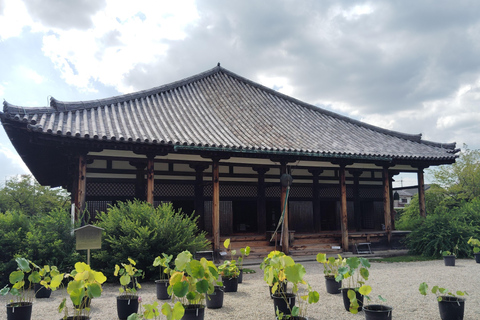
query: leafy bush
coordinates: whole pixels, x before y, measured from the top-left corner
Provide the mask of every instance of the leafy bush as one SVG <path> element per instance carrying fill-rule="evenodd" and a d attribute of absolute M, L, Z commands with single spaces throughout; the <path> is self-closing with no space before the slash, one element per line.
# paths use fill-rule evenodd
<path fill-rule="evenodd" d="M 451 209 L 445 206 L 437 207 L 435 214 L 427 215 L 426 219 L 414 230 L 407 237 L 407 245 L 411 254 L 417 254 L 429 257 L 441 257 L 440 251 L 453 251 L 456 246 L 458 246 L 457 257 L 472 257 L 472 251 L 470 247 L 467 243 L 470 237 L 478 237 L 480 234 L 480 200 L 476 199 L 470 202 L 466 202 L 456 208 Z"/>
<path fill-rule="evenodd" d="M 104 229 L 104 235 L 102 239 L 102 250 L 92 252 L 92 264 L 96 264 L 98 269 L 102 269 L 109 279 L 113 273 L 114 266 L 130 258 L 136 261 L 138 267 L 146 272 L 146 278 L 151 279 L 158 277 L 158 270 L 152 266 L 156 256 L 162 253 L 170 254 L 175 256 L 185 250 L 192 252 L 203 250 L 208 247 L 209 243 L 205 236 L 205 232 L 200 232 L 197 226 L 197 217 L 189 216 L 173 209 L 172 204 L 163 204 L 156 208 L 145 202 L 135 201 L 120 202 L 109 208 L 106 212 L 102 212 L 97 215 L 97 226 Z"/>
<path fill-rule="evenodd" d="M 55 209 L 48 213 L 35 216 L 31 218 L 31 227 L 25 238 L 27 257 L 38 265 L 48 264 L 57 266 L 59 270 L 65 272 L 77 262 L 85 261 L 85 257 L 76 251 L 75 246 L 75 237 L 71 234 L 72 226 L 70 214 L 67 210 Z"/>
<path fill-rule="evenodd" d="M 8 282 L 8 275 L 17 268 L 17 264 L 14 259 L 16 254 L 21 255 L 25 255 L 24 248 L 25 250 L 24 240 L 30 227 L 30 222 L 28 217 L 23 213 L 15 211 L 8 211 L 4 213 L 0 213 L 0 282 L 2 289 Z"/>

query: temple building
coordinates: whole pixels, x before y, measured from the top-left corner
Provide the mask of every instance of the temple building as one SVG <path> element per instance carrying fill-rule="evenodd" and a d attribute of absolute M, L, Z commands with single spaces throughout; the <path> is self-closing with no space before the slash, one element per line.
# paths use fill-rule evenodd
<path fill-rule="evenodd" d="M 336 114 L 285 95 L 242 77 L 218 65 L 210 70 L 179 81 L 139 92 L 92 101 L 63 102 L 52 98 L 48 107 L 19 107 L 5 101 L 3 111 L 0 115 L 3 126 L 20 156 L 41 185 L 65 187 L 72 195 L 72 201 L 78 213 L 86 209 L 93 215 L 98 210 L 105 210 L 108 204 L 135 198 L 148 201 L 154 205 L 167 201 L 186 212 L 197 214 L 199 227 L 211 235 L 215 252 L 220 249 L 220 237 L 238 237 L 245 240 L 265 242 L 284 214 L 282 246 L 284 251 L 304 249 L 323 242 L 340 247 L 343 251 L 351 250 L 356 241 L 390 241 L 393 233 L 391 219 L 393 207 L 392 178 L 402 172 L 415 172 L 418 176 L 421 214 L 425 215 L 423 171 L 427 167 L 454 163 L 458 150 L 453 143 L 439 143 L 422 140 L 421 136 L 387 130 Z M 291 175 L 291 185 L 279 183 L 283 174 Z"/>

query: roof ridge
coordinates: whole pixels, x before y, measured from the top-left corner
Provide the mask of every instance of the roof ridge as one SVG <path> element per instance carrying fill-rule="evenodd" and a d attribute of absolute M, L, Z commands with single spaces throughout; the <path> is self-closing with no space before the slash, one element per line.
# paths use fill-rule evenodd
<path fill-rule="evenodd" d="M 50 105 L 51 107 L 58 111 L 71 111 L 81 109 L 88 109 L 111 104 L 114 103 L 120 103 L 141 97 L 150 96 L 157 93 L 166 91 L 186 85 L 209 76 L 222 70 L 223 68 L 218 65 L 211 69 L 186 78 L 166 84 L 148 89 L 125 94 L 102 99 L 83 101 L 67 102 L 58 100 L 51 96 Z"/>

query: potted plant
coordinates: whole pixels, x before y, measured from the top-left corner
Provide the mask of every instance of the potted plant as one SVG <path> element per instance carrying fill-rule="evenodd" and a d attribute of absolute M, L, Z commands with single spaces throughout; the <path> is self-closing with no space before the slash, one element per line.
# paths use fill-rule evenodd
<path fill-rule="evenodd" d="M 143 272 L 135 267 L 136 263 L 132 258 L 128 258 L 129 264 L 121 263 L 121 268 L 119 265 L 115 265 L 114 277 L 120 276 L 120 282 L 121 286 L 119 289 L 120 294 L 117 298 L 117 313 L 120 320 L 126 320 L 130 314 L 137 313 L 139 304 L 138 300 L 137 289 L 141 289 L 141 285 L 138 282 L 138 277 L 142 276 Z"/>
<path fill-rule="evenodd" d="M 156 301 L 151 304 L 146 304 L 144 305 L 140 304 L 140 308 L 146 309 L 143 312 L 131 314 L 127 319 L 128 320 L 157 319 L 160 314 L 158 308 L 158 302 Z M 164 304 L 161 309 L 162 313 L 167 316 L 167 320 L 180 320 L 184 314 L 184 310 L 180 302 L 178 302 L 172 307 L 167 303 Z"/>
<path fill-rule="evenodd" d="M 376 303 L 372 304 L 368 303 L 363 305 L 363 310 L 365 314 L 365 320 L 392 320 L 392 312 L 393 308 L 389 306 L 380 303 Z M 369 295 L 372 289 L 370 286 L 366 285 L 359 289 L 360 293 L 366 298 L 369 303 L 373 300 Z M 378 295 L 378 300 L 382 302 L 387 302 L 381 295 Z"/>
<path fill-rule="evenodd" d="M 302 264 L 297 263 L 290 257 L 274 251 L 268 258 L 269 258 L 264 266 L 264 271 L 266 282 L 271 288 L 272 297 L 274 302 L 274 307 L 275 313 L 279 319 L 301 319 L 306 316 L 307 308 L 308 304 L 318 302 L 319 298 L 318 292 L 314 291 L 310 285 L 303 279 L 306 273 L 305 269 Z M 289 282 L 292 286 L 292 291 L 287 293 L 286 286 Z M 294 304 L 298 301 L 298 305 Z"/>
<path fill-rule="evenodd" d="M 368 259 L 359 257 L 350 257 L 345 260 L 345 266 L 339 266 L 337 279 L 342 281 L 342 288 L 341 288 L 345 309 L 352 313 L 356 313 L 362 310 L 363 298 L 362 291 L 368 288 L 365 284 L 369 277 L 369 273 L 368 269 L 370 266 Z"/>
<path fill-rule="evenodd" d="M 440 314 L 442 320 L 462 320 L 464 316 L 465 300 L 462 296 L 468 295 L 468 293 L 464 291 L 457 291 L 454 293 L 445 288 L 435 286 L 431 288 L 431 293 L 435 294 L 437 298 Z M 419 290 L 422 295 L 426 296 L 428 292 L 428 284 L 424 282 L 419 285 Z"/>
<path fill-rule="evenodd" d="M 271 251 L 263 260 L 260 265 L 260 269 L 264 270 L 264 280 L 269 286 L 269 292 L 271 299 L 273 294 L 273 293 L 280 292 L 280 290 L 284 292 L 288 291 L 287 290 L 287 282 L 285 281 L 280 282 L 278 279 L 279 277 L 278 270 L 272 265 L 276 264 L 279 258 L 286 255 L 280 251 Z M 273 286 L 268 283 L 278 283 L 280 284 L 276 287 L 274 292 L 273 290 Z"/>
<path fill-rule="evenodd" d="M 206 295 L 206 304 L 207 308 L 211 309 L 215 309 L 222 308 L 223 304 L 225 287 L 221 284 L 218 284 L 214 286 L 214 292 L 210 294 L 208 292 Z"/>
<path fill-rule="evenodd" d="M 244 258 L 249 256 L 251 250 L 249 246 L 244 247 L 246 248 L 241 248 L 240 251 L 240 256 L 237 260 L 238 264 L 238 269 L 239 267 L 240 273 L 238 279 L 238 283 L 242 283 L 243 281 L 243 266 Z"/>
<path fill-rule="evenodd" d="M 86 320 L 90 319 L 90 305 L 91 299 L 100 297 L 102 292 L 102 284 L 107 280 L 103 273 L 91 269 L 90 266 L 83 262 L 77 262 L 74 269 L 70 274 L 66 274 L 65 277 L 70 279 L 67 286 L 67 292 L 73 304 L 73 316 L 69 316 L 68 306 L 67 308 L 66 297 L 62 300 L 58 308 L 59 313 L 64 312 L 64 317 L 61 319 L 68 320 Z"/>
<path fill-rule="evenodd" d="M 225 292 L 237 292 L 238 286 L 238 279 L 240 271 L 236 264 L 236 260 L 226 260 L 219 267 L 218 265 L 218 270 L 221 276 Z"/>
<path fill-rule="evenodd" d="M 34 286 L 35 298 L 49 298 L 52 291 L 56 290 L 60 285 L 63 279 L 63 273 L 59 272 L 57 267 L 55 266 L 44 265 L 42 268 L 35 266 L 36 270 L 33 272 L 35 280 L 40 280 L 37 282 L 35 282 Z"/>
<path fill-rule="evenodd" d="M 171 271 L 170 264 L 171 260 L 173 259 L 173 255 L 168 255 L 162 252 L 162 256 L 156 257 L 152 265 L 160 268 L 160 279 L 155 281 L 156 285 L 156 291 L 157 299 L 162 300 L 166 300 L 172 298 L 168 294 L 167 290 L 168 286 L 169 275 Z"/>
<path fill-rule="evenodd" d="M 15 259 L 18 269 L 10 273 L 9 277 L 9 281 L 12 287 L 5 286 L 0 292 L 1 296 L 10 293 L 14 298 L 6 305 L 7 309 L 7 320 L 18 320 L 22 319 L 29 320 L 31 317 L 33 302 L 33 297 L 34 295 L 31 289 L 32 283 L 39 282 L 40 280 L 38 274 L 33 273 L 33 268 L 35 265 L 30 261 L 20 257 Z M 28 286 L 25 284 L 28 279 Z"/>
<path fill-rule="evenodd" d="M 182 320 L 196 319 L 200 320 L 204 318 L 205 306 L 204 302 L 207 294 L 213 293 L 219 275 L 218 270 L 212 261 L 203 258 L 199 261 L 194 259 L 192 255 L 189 251 L 183 251 L 176 256 L 175 263 L 175 268 L 171 273 L 169 283 L 168 292 L 172 297 L 173 301 L 179 301 L 185 310 Z M 164 305 L 167 313 L 169 307 Z M 164 313 L 162 308 L 162 313 Z"/>
<path fill-rule="evenodd" d="M 446 251 L 440 251 L 443 257 L 445 266 L 455 266 L 456 250 L 457 248 L 458 250 L 458 246 L 455 246 L 453 252 L 445 250 Z"/>
<path fill-rule="evenodd" d="M 466 242 L 471 245 L 473 248 L 473 252 L 475 257 L 476 263 L 480 263 L 480 240 L 476 239 L 472 237 Z"/>
<path fill-rule="evenodd" d="M 316 257 L 317 262 L 322 263 L 324 267 L 324 274 L 326 286 L 327 293 L 334 294 L 339 294 L 342 283 L 340 279 L 338 282 L 336 278 L 339 276 L 338 269 L 345 264 L 344 260 L 339 253 L 337 258 L 332 257 L 326 258 L 326 254 L 322 253 L 318 253 Z"/>
<path fill-rule="evenodd" d="M 221 276 L 225 292 L 237 292 L 238 286 L 238 279 L 240 274 L 240 270 L 237 266 L 237 261 L 233 259 L 234 255 L 236 254 L 236 250 L 231 250 L 230 245 L 230 239 L 226 239 L 223 244 L 226 249 L 228 253 L 230 253 L 231 260 L 227 260 L 223 262 L 219 267 L 218 265 L 218 270 Z"/>

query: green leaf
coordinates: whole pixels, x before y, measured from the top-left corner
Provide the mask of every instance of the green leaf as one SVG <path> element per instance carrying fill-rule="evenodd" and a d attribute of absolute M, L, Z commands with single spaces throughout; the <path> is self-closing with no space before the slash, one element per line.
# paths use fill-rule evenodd
<path fill-rule="evenodd" d="M 184 251 L 179 254 L 178 254 L 176 259 L 175 260 L 175 265 L 178 270 L 185 270 L 186 266 L 190 261 L 192 258 L 192 254 L 188 251 Z"/>
<path fill-rule="evenodd" d="M 368 269 L 364 268 L 361 268 L 360 271 L 360 275 L 361 275 L 363 279 L 368 280 L 369 276 L 369 272 Z"/>
<path fill-rule="evenodd" d="M 183 281 L 177 283 L 172 286 L 173 290 L 175 296 L 179 297 L 183 297 L 187 294 L 189 286 L 188 282 L 187 281 Z"/>
<path fill-rule="evenodd" d="M 198 279 L 203 278 L 205 274 L 205 270 L 204 268 L 198 260 L 192 260 L 189 264 L 189 271 L 188 269 L 189 274 Z"/>
<path fill-rule="evenodd" d="M 324 253 L 318 253 L 316 257 L 317 262 L 322 263 L 327 263 L 326 254 Z"/>
<path fill-rule="evenodd" d="M 294 265 L 286 267 L 285 270 L 285 274 L 287 278 L 287 280 L 293 283 L 298 283 L 302 281 L 306 273 L 304 266 L 298 263 Z"/>
<path fill-rule="evenodd" d="M 24 272 L 19 270 L 17 270 L 10 273 L 9 278 L 9 280 L 11 284 L 14 284 L 18 282 L 23 280 L 24 278 Z"/>
<path fill-rule="evenodd" d="M 39 272 L 38 271 L 34 271 L 28 276 L 28 280 L 33 283 L 39 283 L 41 281 L 41 277 Z"/>
<path fill-rule="evenodd" d="M 297 306 L 294 306 L 291 311 L 291 315 L 295 317 L 299 316 L 300 310 L 301 309 Z"/>
<path fill-rule="evenodd" d="M 209 288 L 209 284 L 207 280 L 204 279 L 197 282 L 196 285 L 197 292 L 201 293 L 205 293 L 207 292 Z"/>
<path fill-rule="evenodd" d="M 361 294 L 365 296 L 367 296 L 372 290 L 371 286 L 367 285 L 364 285 L 359 288 L 360 295 Z"/>
<path fill-rule="evenodd" d="M 428 286 L 426 282 L 424 282 L 419 285 L 419 291 L 422 295 L 426 296 L 427 294 Z"/>
<path fill-rule="evenodd" d="M 8 286 L 6 285 L 5 287 L 0 290 L 0 295 L 4 296 L 4 295 L 8 294 L 9 290 Z"/>
<path fill-rule="evenodd" d="M 229 249 L 230 243 L 230 239 L 229 238 L 225 240 L 223 245 L 225 245 L 223 246 L 227 249 Z"/>
<path fill-rule="evenodd" d="M 124 275 L 120 277 L 120 283 L 122 286 L 126 286 L 130 283 L 131 279 L 131 278 L 126 272 Z"/>
<path fill-rule="evenodd" d="M 309 304 L 316 303 L 319 301 L 319 293 L 316 291 L 310 291 L 308 294 L 308 302 Z"/>
<path fill-rule="evenodd" d="M 176 302 L 173 308 L 173 319 L 171 320 L 180 320 L 184 315 L 185 310 L 184 309 L 183 305 L 179 302 Z"/>
<path fill-rule="evenodd" d="M 24 258 L 16 258 L 16 261 L 18 266 L 22 271 L 27 273 L 31 271 L 30 264 L 28 260 Z"/>
<path fill-rule="evenodd" d="M 100 285 L 96 283 L 92 283 L 94 284 L 90 284 L 87 288 L 87 293 L 89 297 L 100 297 L 102 292 L 102 289 Z"/>

